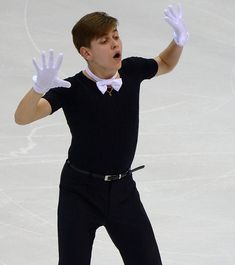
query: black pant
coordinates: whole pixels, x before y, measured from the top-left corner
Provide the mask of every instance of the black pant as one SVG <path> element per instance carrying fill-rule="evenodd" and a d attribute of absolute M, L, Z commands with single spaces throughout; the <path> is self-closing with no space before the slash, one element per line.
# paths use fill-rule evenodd
<path fill-rule="evenodd" d="M 113 242 L 120 252 L 125 265 L 162 265 L 161 260 L 157 245 L 152 228 L 141 201 L 134 181 L 131 174 L 120 180 L 109 182 L 87 176 L 75 171 L 66 163 L 61 175 L 59 203 L 58 208 L 58 229 L 59 251 L 59 265 L 90 265 L 92 247 L 95 236 L 96 229 L 101 226 L 105 227 Z"/>

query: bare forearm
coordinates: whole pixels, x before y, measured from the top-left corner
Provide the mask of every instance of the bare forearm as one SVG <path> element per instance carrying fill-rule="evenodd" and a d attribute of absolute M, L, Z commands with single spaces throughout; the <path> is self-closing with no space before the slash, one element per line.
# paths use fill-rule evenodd
<path fill-rule="evenodd" d="M 172 41 L 166 49 L 159 54 L 160 59 L 168 66 L 169 70 L 172 70 L 177 64 L 182 53 L 183 49 L 183 47 L 179 46 L 174 42 L 176 41 Z"/>
<path fill-rule="evenodd" d="M 37 93 L 32 89 L 29 90 L 29 91 L 23 98 L 20 102 L 16 110 L 15 115 L 15 122 L 18 124 L 25 124 L 29 123 L 33 121 L 36 114 L 38 103 L 42 96 L 42 94 Z"/>

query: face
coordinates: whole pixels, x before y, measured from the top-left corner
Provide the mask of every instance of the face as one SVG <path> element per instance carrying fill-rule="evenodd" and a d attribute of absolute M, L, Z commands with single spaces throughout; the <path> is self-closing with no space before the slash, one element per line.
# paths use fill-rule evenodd
<path fill-rule="evenodd" d="M 116 28 L 114 28 L 108 33 L 101 37 L 97 39 L 92 40 L 91 43 L 90 48 L 85 48 L 83 56 L 87 61 L 90 69 L 93 73 L 102 78 L 109 78 L 113 76 L 118 70 L 121 66 L 122 54 L 122 43 L 118 32 Z"/>

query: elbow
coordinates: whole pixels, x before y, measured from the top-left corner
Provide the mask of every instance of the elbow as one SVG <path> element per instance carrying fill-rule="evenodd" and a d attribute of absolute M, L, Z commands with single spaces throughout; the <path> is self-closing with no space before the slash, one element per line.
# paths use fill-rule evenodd
<path fill-rule="evenodd" d="M 163 61 L 164 66 L 166 74 L 167 73 L 171 72 L 175 67 L 177 65 L 174 63 L 170 63 L 166 61 Z"/>
<path fill-rule="evenodd" d="M 175 68 L 176 64 L 174 63 L 169 62 L 160 56 L 156 57 L 155 59 L 158 64 L 158 72 L 157 74 L 159 75 L 166 74 L 170 72 Z"/>
<path fill-rule="evenodd" d="M 27 123 L 15 117 L 15 123 L 18 125 L 26 125 Z"/>
<path fill-rule="evenodd" d="M 26 125 L 30 123 L 30 122 L 27 121 L 22 117 L 18 115 L 17 114 L 16 112 L 14 115 L 14 120 L 17 125 Z"/>
<path fill-rule="evenodd" d="M 168 65 L 167 68 L 166 72 L 168 73 L 172 71 L 175 67 L 175 65 Z"/>

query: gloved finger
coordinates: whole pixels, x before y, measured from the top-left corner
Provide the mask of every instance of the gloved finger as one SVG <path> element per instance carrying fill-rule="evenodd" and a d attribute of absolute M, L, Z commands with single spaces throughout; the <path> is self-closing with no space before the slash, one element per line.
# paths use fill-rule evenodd
<path fill-rule="evenodd" d="M 183 11 L 182 6 L 180 3 L 175 7 L 175 11 L 174 11 L 176 16 L 177 16 L 178 19 L 182 19 L 183 15 Z"/>
<path fill-rule="evenodd" d="M 182 6 L 180 2 L 177 6 L 178 19 L 179 17 L 181 19 L 183 16 Z"/>
<path fill-rule="evenodd" d="M 169 12 L 173 18 L 176 18 L 174 19 L 178 18 L 178 16 L 177 12 L 173 6 L 171 5 L 168 6 Z"/>
<path fill-rule="evenodd" d="M 47 68 L 46 61 L 46 55 L 45 51 L 42 51 L 41 56 L 42 64 L 42 68 L 45 69 Z"/>
<path fill-rule="evenodd" d="M 40 72 L 41 70 L 41 69 L 38 65 L 36 61 L 36 58 L 33 58 L 32 61 L 35 68 L 38 74 Z"/>
<path fill-rule="evenodd" d="M 165 9 L 164 12 L 165 16 L 170 18 L 173 19 L 174 19 L 174 17 L 170 11 L 169 8 Z"/>
<path fill-rule="evenodd" d="M 64 54 L 60 53 L 57 58 L 56 62 L 54 66 L 54 68 L 58 71 L 62 63 L 63 59 L 63 55 Z"/>
<path fill-rule="evenodd" d="M 174 30 L 177 26 L 174 19 L 172 19 L 168 17 L 164 17 L 165 20 Z"/>
<path fill-rule="evenodd" d="M 51 68 L 55 65 L 53 65 L 54 63 L 54 51 L 55 50 L 51 49 L 49 51 L 49 58 L 48 63 L 48 67 Z"/>
<path fill-rule="evenodd" d="M 60 79 L 59 80 L 59 86 L 61 87 L 70 88 L 71 87 L 71 83 L 67 81 Z"/>

